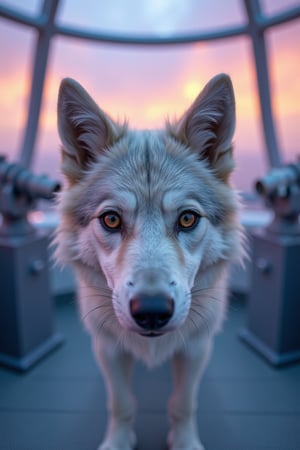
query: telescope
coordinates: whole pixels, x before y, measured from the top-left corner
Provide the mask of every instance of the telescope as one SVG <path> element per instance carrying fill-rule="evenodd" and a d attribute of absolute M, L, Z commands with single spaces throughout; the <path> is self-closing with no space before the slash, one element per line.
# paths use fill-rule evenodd
<path fill-rule="evenodd" d="M 300 162 L 294 164 L 289 164 L 280 168 L 275 168 L 270 171 L 266 176 L 261 179 L 256 181 L 255 187 L 258 194 L 263 195 L 269 197 L 275 196 L 284 197 L 289 195 L 291 187 L 295 185 L 300 185 Z"/>
<path fill-rule="evenodd" d="M 42 230 L 32 225 L 28 219 L 28 212 L 35 207 L 36 201 L 40 199 L 51 200 L 60 188 L 59 182 L 51 179 L 44 175 L 35 175 L 20 164 L 7 162 L 5 157 L 0 155 L 0 265 L 1 269 L 0 282 L 1 301 L 0 306 L 0 363 L 23 372 L 33 365 L 42 357 L 62 343 L 62 335 L 54 333 L 53 322 L 53 299 L 50 285 L 49 268 L 49 230 Z"/>
<path fill-rule="evenodd" d="M 2 222 L 0 226 L 0 235 L 16 235 L 25 234 L 32 232 L 32 228 L 27 219 L 27 214 L 34 207 L 37 200 L 40 199 L 50 200 L 54 198 L 56 192 L 60 191 L 60 182 L 51 179 L 45 175 L 36 175 L 18 163 L 9 163 L 4 156 L 0 156 L 0 213 L 2 217 Z"/>
<path fill-rule="evenodd" d="M 60 183 L 58 181 L 52 180 L 45 175 L 35 175 L 18 163 L 8 163 L 4 156 L 0 156 L 0 188 L 6 185 L 10 185 L 13 189 L 15 195 L 26 195 L 32 199 L 51 199 L 54 197 L 54 193 L 59 191 L 60 187 Z"/>
<path fill-rule="evenodd" d="M 298 161 L 295 163 L 288 164 L 280 167 L 271 169 L 267 175 L 256 181 L 255 186 L 255 190 L 260 196 L 264 198 L 266 206 L 270 208 L 274 211 L 274 219 L 268 228 L 271 231 L 286 234 L 299 234 L 300 232 L 299 218 L 300 210 L 300 162 Z"/>
<path fill-rule="evenodd" d="M 300 280 L 299 274 L 300 260 L 300 162 L 298 158 L 295 163 L 283 165 L 273 169 L 255 183 L 256 192 L 265 200 L 265 204 L 273 211 L 273 219 L 267 227 L 260 227 L 250 230 L 251 240 L 251 287 L 248 300 L 248 312 L 247 325 L 241 332 L 240 336 L 253 348 L 275 366 L 281 366 L 300 359 L 300 336 L 299 332 L 300 304 L 299 300 Z"/>

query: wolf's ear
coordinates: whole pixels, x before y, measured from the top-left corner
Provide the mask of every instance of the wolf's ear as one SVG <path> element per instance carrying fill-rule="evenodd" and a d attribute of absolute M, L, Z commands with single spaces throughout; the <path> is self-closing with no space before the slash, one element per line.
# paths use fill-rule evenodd
<path fill-rule="evenodd" d="M 65 78 L 61 83 L 58 98 L 58 130 L 63 145 L 62 152 L 62 170 L 72 184 L 80 179 L 84 171 L 91 162 L 95 161 L 100 153 L 115 142 L 124 134 L 126 126 L 122 126 L 114 122 L 107 114 L 103 112 L 89 95 L 78 82 L 69 78 Z"/>
<path fill-rule="evenodd" d="M 172 135 L 178 140 L 191 148 L 198 153 L 200 159 L 206 159 L 209 163 L 217 177 L 226 182 L 230 174 L 234 167 L 234 163 L 232 155 L 232 139 L 235 127 L 235 104 L 234 93 L 232 83 L 228 75 L 224 74 L 219 74 L 209 81 L 202 91 L 191 106 L 177 123 L 168 126 Z"/>

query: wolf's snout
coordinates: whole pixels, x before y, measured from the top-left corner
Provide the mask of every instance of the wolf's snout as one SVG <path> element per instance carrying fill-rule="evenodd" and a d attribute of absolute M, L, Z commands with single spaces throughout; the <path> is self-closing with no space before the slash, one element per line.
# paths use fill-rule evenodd
<path fill-rule="evenodd" d="M 130 301 L 130 312 L 137 325 L 147 331 L 155 331 L 160 329 L 166 325 L 172 317 L 174 310 L 174 300 L 164 294 L 151 295 L 143 294 L 137 294 Z"/>

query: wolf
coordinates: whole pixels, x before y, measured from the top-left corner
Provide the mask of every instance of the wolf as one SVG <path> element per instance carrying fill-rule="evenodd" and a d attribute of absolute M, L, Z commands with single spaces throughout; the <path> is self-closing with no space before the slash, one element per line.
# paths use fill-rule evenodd
<path fill-rule="evenodd" d="M 132 450 L 137 443 L 133 428 L 136 406 L 131 390 L 130 377 L 134 358 L 140 359 L 151 368 L 170 358 L 174 374 L 174 387 L 168 406 L 170 426 L 167 442 L 171 450 L 204 450 L 198 435 L 195 415 L 198 385 L 210 355 L 214 336 L 220 329 L 225 315 L 229 269 L 232 262 L 240 258 L 243 246 L 243 233 L 239 220 L 239 198 L 229 179 L 234 167 L 232 139 L 235 127 L 235 102 L 232 82 L 227 74 L 219 74 L 210 80 L 190 107 L 179 119 L 167 120 L 163 129 L 135 130 L 130 128 L 127 121 L 116 121 L 103 111 L 79 83 L 69 77 L 61 81 L 58 98 L 58 129 L 62 145 L 61 151 L 62 159 L 61 168 L 66 180 L 65 186 L 58 199 L 60 221 L 56 234 L 56 257 L 63 263 L 71 264 L 76 274 L 80 314 L 91 337 L 93 350 L 107 386 L 109 417 L 105 436 L 98 450 Z"/>

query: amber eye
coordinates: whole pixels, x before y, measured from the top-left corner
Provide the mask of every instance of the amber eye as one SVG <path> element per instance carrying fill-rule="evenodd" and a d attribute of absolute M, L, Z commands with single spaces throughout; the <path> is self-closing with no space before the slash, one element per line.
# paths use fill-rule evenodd
<path fill-rule="evenodd" d="M 113 211 L 108 211 L 101 215 L 99 219 L 102 226 L 106 229 L 110 231 L 116 231 L 120 230 L 122 222 L 119 214 Z"/>
<path fill-rule="evenodd" d="M 198 223 L 200 218 L 199 214 L 196 213 L 192 211 L 185 211 L 179 216 L 178 220 L 178 224 L 179 230 L 186 231 L 193 229 Z"/>

